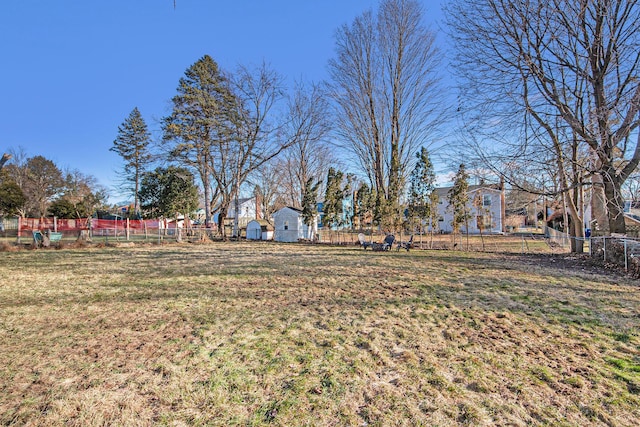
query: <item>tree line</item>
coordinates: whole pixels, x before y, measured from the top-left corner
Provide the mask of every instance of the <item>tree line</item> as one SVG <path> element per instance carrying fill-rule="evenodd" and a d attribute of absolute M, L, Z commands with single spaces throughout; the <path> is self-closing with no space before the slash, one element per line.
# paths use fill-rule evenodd
<path fill-rule="evenodd" d="M 85 218 L 92 215 L 98 210 L 107 208 L 108 190 L 98 183 L 95 177 L 83 173 L 78 170 L 61 170 L 54 162 L 39 155 L 28 157 L 22 148 L 5 154 L 4 158 L 11 161 L 0 166 L 0 216 L 44 217 L 50 215 L 65 218 Z"/>
<path fill-rule="evenodd" d="M 423 184 L 414 182 L 417 164 L 424 163 L 432 144 L 454 127 L 456 140 L 440 149 L 451 164 L 467 163 L 476 174 L 504 180 L 513 190 L 555 201 L 570 218 L 570 232 L 573 237 L 584 237 L 585 228 L 596 228 L 601 234 L 626 232 L 623 209 L 626 190 L 636 195 L 640 145 L 638 130 L 640 123 L 640 49 L 640 7 L 637 0 L 561 0 L 517 2 L 450 0 L 444 8 L 447 34 L 454 46 L 449 70 L 456 79 L 457 104 L 452 106 L 442 81 L 442 54 L 437 47 L 435 33 L 423 24 L 424 10 L 416 0 L 382 0 L 376 10 L 367 11 L 335 31 L 335 55 L 328 63 L 330 80 L 318 84 L 297 83 L 293 89 L 284 88 L 284 79 L 266 64 L 255 67 L 238 66 L 234 71 L 224 70 L 207 54 L 187 68 L 171 101 L 171 113 L 162 119 L 162 140 L 153 142 L 139 111 L 135 109 L 119 128 L 112 150 L 120 154 L 136 211 L 147 215 L 161 191 L 149 189 L 162 182 L 191 182 L 198 188 L 209 224 L 216 212 L 221 221 L 231 209 L 237 212 L 239 193 L 259 195 L 267 215 L 275 206 L 290 205 L 313 211 L 311 200 L 348 189 L 359 200 L 353 209 L 370 213 L 372 222 L 391 229 L 407 218 L 408 205 L 411 215 L 424 215 L 432 193 L 423 188 L 431 178 L 423 175 Z M 581 252 L 580 239 L 573 239 L 573 251 Z M 592 223 L 585 223 L 586 211 L 592 211 Z"/>
<path fill-rule="evenodd" d="M 220 230 L 225 230 L 221 223 L 230 211 L 238 212 L 237 202 L 242 191 L 257 194 L 267 215 L 277 206 L 288 205 L 313 211 L 314 196 L 326 186 L 325 197 L 345 192 L 345 185 L 352 186 L 362 197 L 368 191 L 374 223 L 387 228 L 395 226 L 404 215 L 403 208 L 409 168 L 420 145 L 429 144 L 445 114 L 437 76 L 440 55 L 435 46 L 435 35 L 422 24 L 422 9 L 417 1 L 391 0 L 382 3 L 377 13 L 367 12 L 353 22 L 338 29 L 336 40 L 337 57 L 328 64 L 334 80 L 320 84 L 298 84 L 289 93 L 283 85 L 283 78 L 264 64 L 254 68 L 240 66 L 232 72 L 223 69 L 207 54 L 188 67 L 178 84 L 177 93 L 172 99 L 172 113 L 162 120 L 162 138 L 158 145 L 161 159 L 192 172 L 202 192 L 207 225 L 218 214 Z M 113 148 L 125 161 L 125 171 L 134 194 L 140 187 L 146 166 L 154 156 L 149 153 L 150 139 L 138 111 L 134 110 L 119 129 L 119 135 Z M 336 204 L 325 202 L 325 215 L 328 208 L 330 222 L 334 222 Z M 348 160 L 337 154 L 338 149 L 354 155 Z M 343 173 L 341 169 L 350 169 L 357 173 Z"/>
<path fill-rule="evenodd" d="M 464 135 L 473 154 L 484 167 L 502 175 L 514 187 L 530 193 L 556 199 L 571 220 L 569 224 L 574 251 L 581 252 L 585 228 L 594 228 L 601 234 L 625 233 L 624 204 L 625 185 L 637 172 L 640 159 L 640 75 L 640 6 L 636 0 L 563 0 L 512 2 L 481 0 L 470 4 L 461 0 L 451 0 L 446 9 L 447 22 L 456 52 L 454 65 L 460 80 L 460 106 Z M 593 223 L 584 224 L 585 213 L 590 209 Z"/>

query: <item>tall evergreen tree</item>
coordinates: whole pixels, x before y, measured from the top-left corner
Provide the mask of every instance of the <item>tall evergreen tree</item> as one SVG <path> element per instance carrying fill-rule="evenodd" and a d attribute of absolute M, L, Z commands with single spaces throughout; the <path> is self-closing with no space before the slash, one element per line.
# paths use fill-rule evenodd
<path fill-rule="evenodd" d="M 312 227 L 317 217 L 318 212 L 317 207 L 317 202 L 319 183 L 318 182 L 314 183 L 313 178 L 309 178 L 305 184 L 305 185 L 302 203 L 302 216 L 304 223 L 308 226 L 309 232 L 309 238 L 311 238 Z"/>
<path fill-rule="evenodd" d="M 468 234 L 468 221 L 470 217 L 468 210 L 469 195 L 468 194 L 469 185 L 468 183 L 469 177 L 464 164 L 460 164 L 459 168 L 454 178 L 454 182 L 448 193 L 448 208 L 452 213 L 452 223 L 451 223 L 454 235 L 460 232 L 460 228 L 462 224 L 467 224 L 467 236 Z"/>
<path fill-rule="evenodd" d="M 233 190 L 235 153 L 239 152 L 235 143 L 238 118 L 236 112 L 238 101 L 231 89 L 229 80 L 223 73 L 216 62 L 209 55 L 205 55 L 188 68 L 180 79 L 176 94 L 172 99 L 173 109 L 171 114 L 163 119 L 163 140 L 168 146 L 170 159 L 174 160 L 196 172 L 201 182 L 205 200 L 205 221 L 209 226 L 212 215 L 212 208 L 220 198 L 224 199 L 219 203 L 221 222 L 226 216 Z M 225 229 L 220 223 L 221 231 Z"/>
<path fill-rule="evenodd" d="M 430 217 L 432 207 L 431 196 L 435 189 L 435 172 L 426 147 L 421 147 L 421 150 L 416 154 L 417 160 L 416 164 L 410 176 L 409 199 L 409 217 L 414 221 L 419 223 L 422 231 L 422 225 L 424 220 Z"/>
<path fill-rule="evenodd" d="M 118 128 L 118 135 L 114 141 L 110 150 L 120 155 L 124 161 L 124 176 L 125 182 L 133 186 L 129 188 L 134 196 L 134 208 L 136 214 L 139 210 L 139 199 L 140 183 L 142 176 L 146 168 L 152 161 L 152 154 L 150 153 L 149 146 L 151 142 L 151 137 L 146 124 L 139 110 L 136 106 L 130 114 Z"/>
<path fill-rule="evenodd" d="M 331 167 L 327 174 L 327 178 L 324 204 L 323 208 L 324 214 L 324 223 L 332 227 L 340 226 L 343 218 L 343 201 L 345 190 L 343 183 L 344 174 L 342 172 Z"/>
<path fill-rule="evenodd" d="M 356 192 L 355 211 L 356 216 L 358 219 L 359 227 L 363 229 L 362 225 L 368 221 L 366 220 L 372 219 L 373 216 L 376 199 L 375 195 L 370 187 L 366 183 L 362 183 Z"/>

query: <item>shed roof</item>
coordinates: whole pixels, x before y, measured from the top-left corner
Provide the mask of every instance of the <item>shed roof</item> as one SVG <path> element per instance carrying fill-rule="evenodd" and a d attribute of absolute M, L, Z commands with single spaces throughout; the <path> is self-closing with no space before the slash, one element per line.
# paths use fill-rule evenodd
<path fill-rule="evenodd" d="M 286 209 L 287 209 L 291 210 L 299 214 L 302 214 L 302 209 L 290 206 L 287 206 L 280 209 L 273 214 L 276 214 Z"/>
<path fill-rule="evenodd" d="M 270 222 L 264 219 L 254 219 L 248 223 L 248 225 L 252 223 L 258 223 L 261 229 L 261 231 L 274 231 L 274 229 L 273 225 L 269 223 Z"/>

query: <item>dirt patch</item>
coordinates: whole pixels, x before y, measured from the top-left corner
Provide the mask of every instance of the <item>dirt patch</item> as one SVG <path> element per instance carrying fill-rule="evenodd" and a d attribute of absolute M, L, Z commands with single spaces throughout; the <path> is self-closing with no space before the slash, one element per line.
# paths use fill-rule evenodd
<path fill-rule="evenodd" d="M 631 277 L 624 270 L 624 268 L 614 263 L 605 262 L 601 260 L 594 258 L 587 254 L 525 254 L 523 255 L 508 255 L 507 258 L 512 259 L 520 264 L 535 267 L 558 270 L 578 275 L 587 275 L 608 276 L 612 278 Z"/>

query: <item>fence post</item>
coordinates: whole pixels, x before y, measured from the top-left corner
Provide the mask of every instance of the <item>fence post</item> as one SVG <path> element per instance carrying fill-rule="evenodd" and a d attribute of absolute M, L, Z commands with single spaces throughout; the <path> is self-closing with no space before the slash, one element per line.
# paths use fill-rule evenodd
<path fill-rule="evenodd" d="M 627 252 L 628 247 L 628 243 L 626 239 L 624 241 L 624 254 L 625 272 L 629 271 L 628 270 L 628 250 Z"/>
<path fill-rule="evenodd" d="M 606 261 L 606 253 L 607 251 L 606 246 L 606 240 L 607 242 L 606 236 L 603 236 L 603 261 L 607 262 Z"/>

